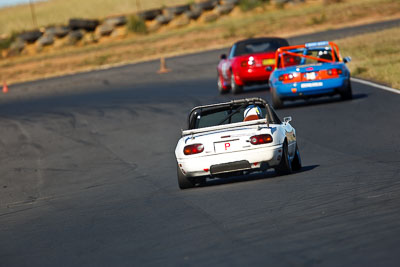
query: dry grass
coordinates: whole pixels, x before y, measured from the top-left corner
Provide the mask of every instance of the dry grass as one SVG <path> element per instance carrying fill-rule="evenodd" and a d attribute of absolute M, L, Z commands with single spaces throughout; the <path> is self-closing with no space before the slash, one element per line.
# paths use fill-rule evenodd
<path fill-rule="evenodd" d="M 338 43 L 342 49 L 341 50 L 342 55 L 349 55 L 352 57 L 352 61 L 349 65 L 353 76 L 372 80 L 387 84 L 395 88 L 400 89 L 400 77 L 398 73 L 400 69 L 400 51 L 399 47 L 400 39 L 400 28 L 396 28 L 376 33 L 367 34 L 341 40 Z"/>
<path fill-rule="evenodd" d="M 192 22 L 188 27 L 177 29 L 165 28 L 156 33 L 142 36 L 131 34 L 121 40 L 108 40 L 95 44 L 79 47 L 69 47 L 58 50 L 50 50 L 44 53 L 28 56 L 22 56 L 0 60 L 0 81 L 5 79 L 9 82 L 17 82 L 99 68 L 105 65 L 113 65 L 159 58 L 161 56 L 168 56 L 230 46 L 235 40 L 256 36 L 280 36 L 284 37 L 350 25 L 383 20 L 388 18 L 399 17 L 395 10 L 400 10 L 400 2 L 396 0 L 349 0 L 342 3 L 328 6 L 322 4 L 322 0 L 317 1 L 313 0 L 304 5 L 289 5 L 285 9 L 261 8 L 249 13 L 241 13 L 237 7 L 231 15 L 222 18 L 212 23 Z M 312 20 L 313 16 L 317 16 L 318 23 Z M 322 20 L 320 14 L 324 14 Z"/>

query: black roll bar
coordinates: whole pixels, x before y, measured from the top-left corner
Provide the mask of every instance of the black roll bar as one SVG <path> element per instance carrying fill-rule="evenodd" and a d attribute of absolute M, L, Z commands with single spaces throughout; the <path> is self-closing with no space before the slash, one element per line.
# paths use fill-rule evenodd
<path fill-rule="evenodd" d="M 268 113 L 266 117 L 267 119 L 267 126 L 269 127 L 270 122 L 273 117 L 269 103 L 265 100 L 261 98 L 257 97 L 253 97 L 255 98 L 248 98 L 240 99 L 222 103 L 205 105 L 194 107 L 190 112 L 188 118 L 188 128 L 190 128 L 190 119 L 195 111 L 199 110 L 201 115 L 202 110 L 208 108 L 213 108 L 227 106 L 242 105 L 237 109 L 239 109 L 243 106 L 251 104 L 261 104 L 265 106 L 267 113 Z M 237 112 L 233 112 L 222 121 L 218 124 L 222 123 L 234 115 Z"/>

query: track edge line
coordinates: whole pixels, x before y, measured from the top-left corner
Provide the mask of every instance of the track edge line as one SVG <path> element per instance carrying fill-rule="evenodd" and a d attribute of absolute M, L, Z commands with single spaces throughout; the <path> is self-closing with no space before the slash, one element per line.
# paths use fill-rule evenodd
<path fill-rule="evenodd" d="M 351 77 L 351 80 L 359 83 L 367 85 L 380 89 L 388 91 L 393 93 L 400 94 L 400 90 L 386 86 L 382 85 L 372 82 L 357 78 Z"/>

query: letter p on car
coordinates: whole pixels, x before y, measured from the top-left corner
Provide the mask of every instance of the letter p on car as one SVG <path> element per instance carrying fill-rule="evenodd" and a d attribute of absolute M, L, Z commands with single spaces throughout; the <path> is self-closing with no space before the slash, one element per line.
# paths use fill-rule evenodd
<path fill-rule="evenodd" d="M 231 146 L 230 143 L 225 143 L 225 150 L 229 150 L 227 149 Z"/>

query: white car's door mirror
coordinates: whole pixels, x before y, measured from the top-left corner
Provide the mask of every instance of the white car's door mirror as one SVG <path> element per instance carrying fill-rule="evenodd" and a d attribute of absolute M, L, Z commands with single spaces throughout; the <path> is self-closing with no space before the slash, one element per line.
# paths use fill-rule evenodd
<path fill-rule="evenodd" d="M 292 117 L 290 116 L 288 117 L 284 117 L 284 123 L 286 124 L 290 122 L 291 120 L 292 122 Z"/>

